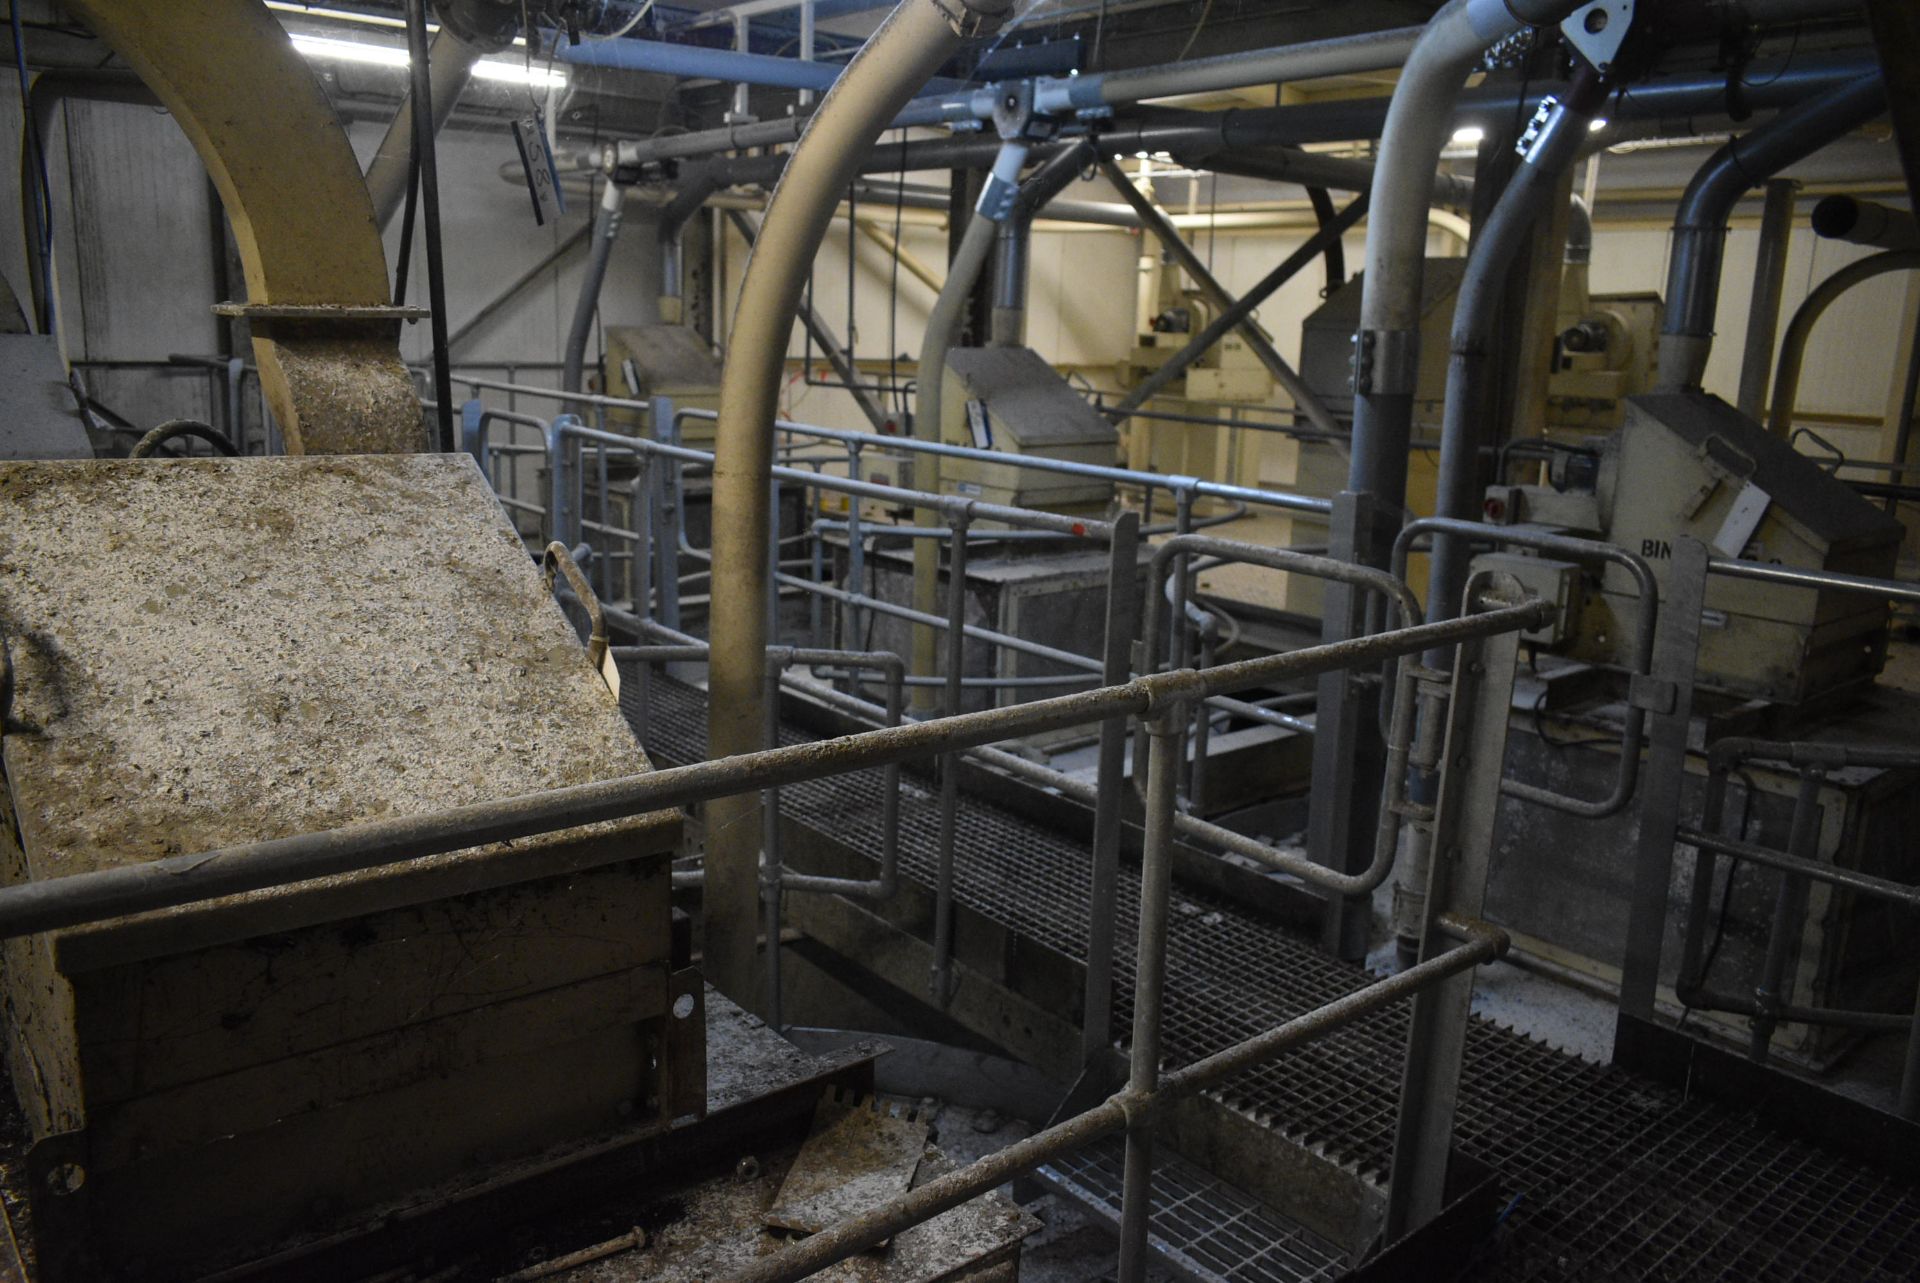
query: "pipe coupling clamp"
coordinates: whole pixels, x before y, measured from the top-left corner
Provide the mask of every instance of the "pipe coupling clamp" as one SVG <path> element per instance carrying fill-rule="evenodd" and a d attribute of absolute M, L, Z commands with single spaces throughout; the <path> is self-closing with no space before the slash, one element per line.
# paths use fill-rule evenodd
<path fill-rule="evenodd" d="M 1362 330 L 1355 334 L 1352 360 L 1353 388 L 1357 394 L 1412 394 L 1417 384 L 1419 356 L 1419 336 L 1416 330 Z"/>
<path fill-rule="evenodd" d="M 964 39 L 990 34 L 998 30 L 1014 10 L 1013 0 L 930 0 L 946 18 L 954 33 Z"/>

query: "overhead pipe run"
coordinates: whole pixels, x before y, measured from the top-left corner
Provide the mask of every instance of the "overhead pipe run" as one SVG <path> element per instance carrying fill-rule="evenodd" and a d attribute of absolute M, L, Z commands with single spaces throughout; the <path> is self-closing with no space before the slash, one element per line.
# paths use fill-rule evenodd
<path fill-rule="evenodd" d="M 1815 205 L 1811 215 L 1812 228 L 1820 237 L 1889 250 L 1920 250 L 1920 227 L 1913 212 L 1843 195 L 1833 195 L 1824 198 Z"/>
<path fill-rule="evenodd" d="M 1371 98 L 1195 114 L 1221 117 L 1202 127 L 1219 133 L 1186 137 L 1186 145 L 1212 145 L 1222 151 L 1379 137 L 1383 129 L 1389 100 Z M 752 148 L 777 146 L 795 141 L 810 118 L 803 115 L 641 140 L 622 140 L 610 145 L 613 163 L 637 167 L 664 160 L 705 158 Z M 1871 55 L 1803 55 L 1753 64 L 1741 92 L 1746 103 L 1757 110 L 1781 107 L 1878 71 Z M 1640 83 L 1609 106 L 1609 121 L 1655 120 L 1673 132 L 1689 132 L 1691 120 L 1707 117 L 1701 106 L 1724 101 L 1725 73 L 1685 72 Z M 863 172 L 909 172 L 990 163 L 995 141 L 973 133 L 946 139 L 926 139 L 875 147 Z M 1539 94 L 1566 95 L 1568 82 L 1534 83 L 1524 95 L 1514 86 L 1483 86 L 1459 93 L 1448 120 L 1504 118 L 1536 101 Z M 1181 126 L 1122 121 L 1102 128 L 1099 138 L 1108 151 L 1169 151 Z M 756 173 L 769 182 L 778 172 L 765 166 L 779 157 L 742 158 L 746 175 Z M 1043 160 L 1064 143 L 1036 147 L 1035 157 Z M 913 123 L 896 119 L 896 128 Z M 745 175 L 735 181 L 760 181 Z"/>
<path fill-rule="evenodd" d="M 934 0 L 902 0 L 853 59 L 814 113 L 776 188 L 743 281 L 722 378 L 713 478 L 714 532 L 710 625 L 709 754 L 717 760 L 759 749 L 765 734 L 765 692 L 761 669 L 768 633 L 770 503 L 775 420 L 789 337 L 808 273 L 838 203 L 879 134 L 915 92 L 969 37 L 996 30 L 1010 12 L 1011 0 Z M 705 970 L 718 989 L 740 1000 L 753 994 L 762 808 L 755 797 L 735 797 L 710 803 L 706 813 Z"/>
<path fill-rule="evenodd" d="M 1710 353 L 1728 220 L 1735 205 L 1746 191 L 1884 112 L 1887 92 L 1878 74 L 1862 77 L 1781 112 L 1771 120 L 1724 145 L 1696 173 L 1681 200 L 1673 227 L 1673 242 L 1667 279 L 1665 320 L 1658 356 L 1662 389 L 1699 388 Z"/>

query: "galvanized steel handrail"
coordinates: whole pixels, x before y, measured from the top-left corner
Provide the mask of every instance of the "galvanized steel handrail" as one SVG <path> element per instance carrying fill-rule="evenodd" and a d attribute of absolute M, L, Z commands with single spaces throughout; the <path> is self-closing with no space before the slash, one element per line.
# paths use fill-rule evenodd
<path fill-rule="evenodd" d="M 1613 786 L 1606 798 L 1591 800 L 1574 797 L 1505 777 L 1500 787 L 1505 794 L 1584 818 L 1601 818 L 1619 813 L 1630 802 L 1636 787 L 1650 694 L 1641 684 L 1651 678 L 1658 611 L 1658 585 L 1650 565 L 1642 558 L 1606 542 L 1437 517 L 1426 517 L 1405 524 L 1396 538 L 1391 559 L 1392 572 L 1403 579 L 1413 543 L 1423 534 L 1444 533 L 1470 540 L 1556 552 L 1572 558 L 1607 561 L 1624 569 L 1635 581 L 1639 599 L 1631 664 L 1632 683 L 1620 744 L 1620 756 Z"/>
<path fill-rule="evenodd" d="M 0 888 L 0 940 L 332 875 L 373 869 L 495 842 L 518 839 L 841 773 L 1125 715 L 1151 714 L 1173 703 L 1374 662 L 1461 640 L 1538 626 L 1552 611 L 1537 602 L 1455 620 L 1242 661 L 1201 672 L 1181 671 L 1139 677 L 1124 684 L 720 760 L 462 806 L 424 815 L 388 819 Z M 609 849 L 604 858 L 618 863 L 621 852 Z"/>
<path fill-rule="evenodd" d="M 776 419 L 775 426 L 778 431 L 865 446 L 973 460 L 1029 470 L 1053 472 L 1127 484 L 1189 491 L 1211 497 L 1316 514 L 1330 514 L 1332 501 L 1315 497 L 1211 482 L 1193 477 L 1156 473 L 961 446 L 906 437 L 867 433 Z M 716 412 L 681 407 L 675 411 L 675 419 L 714 418 Z"/>

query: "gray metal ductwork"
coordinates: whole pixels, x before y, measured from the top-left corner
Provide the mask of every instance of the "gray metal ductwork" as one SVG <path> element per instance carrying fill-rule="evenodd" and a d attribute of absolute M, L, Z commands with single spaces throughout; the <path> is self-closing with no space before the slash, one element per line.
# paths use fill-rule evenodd
<path fill-rule="evenodd" d="M 1661 387 L 1668 390 L 1699 387 L 1710 353 L 1728 218 L 1740 198 L 1748 190 L 1882 113 L 1887 94 L 1878 74 L 1863 77 L 1779 113 L 1774 119 L 1735 139 L 1714 153 L 1690 181 L 1676 214 L 1666 292 L 1666 317 L 1660 344 Z"/>
<path fill-rule="evenodd" d="M 394 116 L 366 172 L 366 180 L 373 203 L 376 223 L 384 228 L 404 202 L 409 183 L 414 101 L 410 92 L 399 103 Z M 472 68 L 488 50 L 466 42 L 444 24 L 433 39 L 429 57 L 431 102 L 434 132 L 438 133 L 452 113 L 471 76 Z"/>
<path fill-rule="evenodd" d="M 720 759 L 761 748 L 766 734 L 763 658 L 768 637 L 770 508 L 774 426 L 787 346 L 811 262 L 842 195 L 880 133 L 967 37 L 995 29 L 1010 13 L 1010 0 L 976 0 L 972 3 L 903 0 L 868 40 L 821 102 L 784 169 L 744 277 L 722 381 L 713 476 L 713 574 L 710 607 L 709 755 Z M 723 992 L 743 1001 L 754 989 L 762 817 L 759 798 L 746 794 L 708 804 L 704 896 L 706 975 Z"/>
<path fill-rule="evenodd" d="M 1815 205 L 1811 217 L 1813 230 L 1821 237 L 1890 250 L 1920 249 L 1920 226 L 1912 212 L 1844 195 L 1833 195 L 1824 198 Z"/>
<path fill-rule="evenodd" d="M 1026 299 L 1030 265 L 1031 226 L 1038 213 L 1097 159 L 1098 151 L 1090 141 L 1082 139 L 1057 152 L 1021 185 L 1008 218 L 1000 224 L 998 237 L 995 299 L 992 320 L 992 342 L 997 345 L 1018 345 L 1024 343 Z"/>
<path fill-rule="evenodd" d="M 585 354 L 610 258 L 620 230 L 625 193 L 625 186 L 608 180 L 603 186 L 602 197 L 595 213 L 588 260 L 570 327 L 564 353 L 562 385 L 567 391 L 578 392 L 583 389 Z"/>

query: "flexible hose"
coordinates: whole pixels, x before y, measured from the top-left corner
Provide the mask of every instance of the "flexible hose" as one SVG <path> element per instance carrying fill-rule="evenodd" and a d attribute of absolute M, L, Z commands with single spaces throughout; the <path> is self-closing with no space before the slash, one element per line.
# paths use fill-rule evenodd
<path fill-rule="evenodd" d="M 241 452 L 227 436 L 205 423 L 188 419 L 177 419 L 162 423 L 144 435 L 130 451 L 129 458 L 138 459 L 150 457 L 160 447 L 174 440 L 190 437 L 202 440 L 210 444 L 224 456 L 239 457 Z"/>

